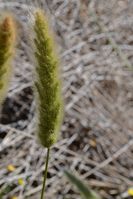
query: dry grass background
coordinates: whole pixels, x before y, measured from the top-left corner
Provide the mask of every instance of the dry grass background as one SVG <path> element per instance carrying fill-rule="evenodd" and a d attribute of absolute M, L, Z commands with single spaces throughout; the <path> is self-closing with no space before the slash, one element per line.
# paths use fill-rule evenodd
<path fill-rule="evenodd" d="M 11 198 L 14 194 L 21 199 L 30 198 L 35 199 L 39 198 L 39 193 L 41 189 L 42 179 L 42 174 L 44 169 L 45 151 L 36 141 L 35 130 L 35 104 L 32 89 L 32 69 L 35 65 L 31 62 L 30 55 L 31 50 L 28 43 L 28 36 L 27 31 L 29 27 L 28 23 L 29 11 L 23 4 L 37 7 L 39 5 L 44 9 L 50 17 L 52 27 L 56 35 L 60 53 L 61 61 L 61 68 L 63 83 L 63 94 L 65 102 L 65 116 L 60 138 L 57 144 L 52 149 L 48 175 L 47 188 L 47 199 L 55 198 L 58 199 L 79 199 L 80 197 L 64 177 L 63 170 L 68 169 L 77 173 L 93 188 L 98 191 L 103 198 L 110 199 L 115 199 L 129 198 L 127 194 L 127 189 L 133 185 L 133 13 L 133 0 L 127 0 L 48 0 L 36 2 L 30 0 L 4 1 L 0 0 L 0 10 L 9 10 L 14 12 L 21 23 L 17 26 L 21 37 L 17 46 L 17 53 L 14 64 L 15 72 L 15 76 L 13 80 L 6 100 L 3 106 L 0 118 L 0 185 L 2 190 L 8 185 L 12 185 L 12 190 L 2 199 Z M 10 163 L 16 168 L 14 172 L 8 172 L 7 167 Z M 21 177 L 25 183 L 23 186 L 18 185 L 18 181 Z"/>

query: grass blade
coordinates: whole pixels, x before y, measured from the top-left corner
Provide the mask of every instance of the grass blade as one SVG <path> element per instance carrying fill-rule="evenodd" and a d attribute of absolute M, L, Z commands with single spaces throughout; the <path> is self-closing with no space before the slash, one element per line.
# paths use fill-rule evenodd
<path fill-rule="evenodd" d="M 80 192 L 84 199 L 100 199 L 99 195 L 98 197 L 97 194 L 85 185 L 80 179 L 76 177 L 72 174 L 67 171 L 65 171 L 65 175 L 66 175 L 70 182 L 76 186 L 79 192 Z"/>

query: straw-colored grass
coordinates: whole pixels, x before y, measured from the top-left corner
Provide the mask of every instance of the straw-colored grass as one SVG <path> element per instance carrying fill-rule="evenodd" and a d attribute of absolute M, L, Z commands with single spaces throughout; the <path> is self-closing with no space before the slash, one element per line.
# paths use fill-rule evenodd
<path fill-rule="evenodd" d="M 55 198 L 60 199 L 66 198 L 79 199 L 79 195 L 77 193 L 68 182 L 63 173 L 63 169 L 68 169 L 77 172 L 93 188 L 97 190 L 103 198 L 110 199 L 128 198 L 127 189 L 133 186 L 132 180 L 133 176 L 132 170 L 133 166 L 133 139 L 132 135 L 133 127 L 133 74 L 132 70 L 133 62 L 133 37 L 132 33 L 133 21 L 133 0 L 92 0 L 88 1 L 82 0 L 58 0 L 48 1 L 43 1 L 41 8 L 44 7 L 50 18 L 52 28 L 56 34 L 62 62 L 61 66 L 63 81 L 63 90 L 65 102 L 65 118 L 61 132 L 61 136 L 58 142 L 52 150 L 47 183 L 47 199 Z M 31 60 L 31 50 L 28 43 L 28 32 L 30 28 L 27 21 L 30 13 L 18 3 L 22 1 L 17 1 L 16 7 L 10 6 L 10 10 L 16 13 L 21 22 L 18 26 L 18 31 L 20 31 L 21 41 L 19 41 L 15 63 L 15 75 L 1 114 L 0 135 L 0 185 L 3 189 L 9 184 L 14 186 L 10 191 L 9 196 L 22 196 L 19 198 L 38 198 L 42 185 L 42 173 L 44 168 L 43 163 L 46 152 L 36 141 L 36 137 L 34 133 L 35 127 L 35 119 L 34 115 L 35 105 L 32 90 L 32 68 L 34 67 Z M 6 169 L 9 164 L 14 165 L 16 169 L 12 173 Z M 21 177 L 25 183 L 23 186 L 17 183 Z M 37 8 L 37 0 L 35 4 Z"/>

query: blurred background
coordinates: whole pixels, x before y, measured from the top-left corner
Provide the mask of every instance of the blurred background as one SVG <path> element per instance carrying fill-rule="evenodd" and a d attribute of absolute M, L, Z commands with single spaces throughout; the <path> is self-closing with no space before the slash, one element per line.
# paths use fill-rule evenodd
<path fill-rule="evenodd" d="M 64 175 L 63 170 L 67 169 L 83 179 L 88 185 L 99 193 L 103 199 L 113 199 L 132 198 L 130 189 L 133 188 L 133 0 L 40 0 L 36 1 L 30 0 L 19 0 L 15 1 L 11 0 L 0 0 L 0 11 L 9 11 L 14 13 L 18 22 L 17 26 L 19 37 L 17 45 L 17 53 L 13 64 L 14 68 L 14 74 L 8 95 L 3 105 L 0 117 L 0 190 L 4 192 L 2 199 L 38 199 L 42 186 L 42 176 L 44 169 L 44 163 L 46 154 L 46 150 L 41 147 L 37 141 L 36 131 L 35 104 L 33 93 L 33 86 L 32 69 L 35 67 L 31 57 L 31 48 L 28 42 L 32 29 L 30 29 L 29 23 L 32 18 L 32 7 L 40 7 L 45 10 L 49 18 L 55 36 L 59 51 L 61 74 L 63 85 L 63 95 L 65 103 L 65 111 L 64 121 L 57 144 L 52 148 L 47 183 L 47 199 L 55 198 L 58 199 L 80 199 L 78 192 L 68 181 Z"/>

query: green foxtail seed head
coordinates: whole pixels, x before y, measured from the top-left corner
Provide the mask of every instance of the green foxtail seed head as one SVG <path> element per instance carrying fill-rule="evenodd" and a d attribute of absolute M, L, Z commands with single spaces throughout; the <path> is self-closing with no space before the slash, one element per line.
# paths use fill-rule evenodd
<path fill-rule="evenodd" d="M 2 103 L 6 95 L 10 81 L 11 73 L 12 75 L 12 70 L 11 63 L 14 52 L 15 42 L 15 25 L 12 17 L 10 16 L 6 16 L 2 21 L 0 25 L 0 104 Z"/>
<path fill-rule="evenodd" d="M 36 48 L 35 55 L 37 64 L 36 69 L 36 79 L 35 84 L 38 96 L 38 118 L 39 116 L 38 123 L 38 133 L 40 141 L 43 146 L 48 148 L 52 146 L 56 141 L 58 137 L 58 133 L 60 129 L 62 118 L 62 109 L 61 86 L 60 79 L 59 81 L 58 66 L 59 66 L 58 59 L 54 52 L 54 43 L 48 27 L 48 23 L 42 11 L 37 11 L 35 14 L 35 23 L 34 27 L 35 33 L 35 50 Z"/>

